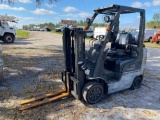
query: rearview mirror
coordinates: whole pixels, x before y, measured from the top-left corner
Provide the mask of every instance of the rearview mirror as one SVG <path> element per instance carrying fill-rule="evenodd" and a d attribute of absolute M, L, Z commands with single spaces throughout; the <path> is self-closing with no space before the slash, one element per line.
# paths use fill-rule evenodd
<path fill-rule="evenodd" d="M 104 19 L 104 21 L 108 23 L 109 21 L 110 23 L 110 17 L 109 16 L 105 16 Z"/>

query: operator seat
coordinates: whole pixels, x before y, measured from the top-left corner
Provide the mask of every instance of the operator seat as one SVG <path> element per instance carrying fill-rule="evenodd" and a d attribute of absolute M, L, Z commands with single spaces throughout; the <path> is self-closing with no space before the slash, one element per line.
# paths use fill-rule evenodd
<path fill-rule="evenodd" d="M 106 59 L 104 63 L 104 68 L 111 71 L 118 72 L 123 72 L 123 69 L 126 64 L 130 62 L 134 61 L 135 57 L 138 55 L 136 50 L 136 53 L 135 50 L 131 50 L 132 46 L 137 46 L 137 39 L 135 38 L 136 36 L 129 33 L 121 33 L 119 39 L 116 40 L 115 43 L 111 43 L 111 48 L 108 54 L 107 55 Z"/>
<path fill-rule="evenodd" d="M 116 41 L 112 43 L 111 44 L 111 49 L 110 49 L 108 54 L 109 56 L 118 57 L 123 57 L 127 55 L 128 53 L 127 54 L 128 45 L 131 41 L 132 39 L 132 35 L 129 33 L 121 33 L 119 37 L 117 37 Z"/>

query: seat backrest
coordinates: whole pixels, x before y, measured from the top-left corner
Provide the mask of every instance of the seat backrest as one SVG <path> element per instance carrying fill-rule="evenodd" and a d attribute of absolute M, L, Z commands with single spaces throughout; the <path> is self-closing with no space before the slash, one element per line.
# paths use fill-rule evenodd
<path fill-rule="evenodd" d="M 139 32 L 131 32 L 132 36 L 132 40 L 130 44 L 137 45 L 138 45 L 139 40 L 138 42 L 138 40 Z"/>
<path fill-rule="evenodd" d="M 129 44 L 130 40 L 131 42 L 132 36 L 132 35 L 128 33 L 121 33 L 120 36 L 118 43 L 120 45 L 125 45 Z"/>
<path fill-rule="evenodd" d="M 111 44 L 111 48 L 122 49 L 126 49 L 126 46 L 128 43 L 129 45 L 132 39 L 132 35 L 129 33 L 121 33 L 118 39 L 116 39 L 115 43 L 113 43 Z"/>

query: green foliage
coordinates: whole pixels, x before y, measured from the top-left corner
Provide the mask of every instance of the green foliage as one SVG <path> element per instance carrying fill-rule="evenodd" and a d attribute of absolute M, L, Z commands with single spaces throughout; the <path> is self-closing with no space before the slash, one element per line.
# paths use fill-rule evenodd
<path fill-rule="evenodd" d="M 97 27 L 106 27 L 108 25 L 105 23 L 93 23 L 92 26 Z M 85 26 L 86 24 L 86 22 L 81 20 L 77 22 L 77 26 Z"/>
<path fill-rule="evenodd" d="M 55 28 L 60 26 L 59 22 L 58 24 L 54 24 L 50 22 L 51 23 L 45 23 L 37 25 L 35 24 L 23 25 L 23 30 L 30 30 L 34 28 L 35 27 L 40 26 L 38 27 L 43 28 L 48 27 L 50 30 L 54 30 Z"/>
<path fill-rule="evenodd" d="M 50 22 L 51 23 L 46 23 L 38 25 L 41 27 L 39 28 L 43 28 L 47 27 L 51 30 L 53 30 L 55 26 L 54 24 Z"/>
<path fill-rule="evenodd" d="M 32 24 L 29 25 L 23 25 L 23 30 L 29 30 L 35 26 Z"/>
<path fill-rule="evenodd" d="M 152 21 L 159 22 L 160 22 L 160 14 L 159 13 L 155 13 L 157 14 L 154 14 L 152 19 L 154 20 Z"/>
<path fill-rule="evenodd" d="M 17 2 L 17 0 L 7 0 L 7 1 L 5 0 L 0 0 L 0 4 L 4 2 L 7 2 L 8 1 L 8 5 L 9 4 L 13 4 Z M 42 2 L 45 2 L 42 0 L 34 0 L 37 4 L 37 6 L 40 6 Z M 48 1 L 51 5 L 52 2 L 56 2 L 60 0 L 48 0 Z"/>
<path fill-rule="evenodd" d="M 61 26 L 61 23 L 60 22 L 56 24 L 54 24 L 50 22 L 51 23 L 45 23 L 37 25 L 33 24 L 27 25 L 23 25 L 23 30 L 30 30 L 36 26 L 39 26 L 41 28 L 47 27 L 51 30 L 54 31 L 55 29 L 56 28 Z M 105 23 L 93 23 L 92 26 L 97 27 L 105 27 L 108 25 Z M 85 26 L 86 24 L 87 23 L 82 20 L 78 21 L 77 22 L 77 26 Z"/>
<path fill-rule="evenodd" d="M 154 28 L 154 26 L 160 26 L 160 13 L 157 13 L 153 15 L 152 20 L 146 23 L 146 26 L 149 28 Z"/>
<path fill-rule="evenodd" d="M 17 38 L 28 38 L 29 36 L 29 32 L 21 30 L 17 30 L 16 33 Z"/>

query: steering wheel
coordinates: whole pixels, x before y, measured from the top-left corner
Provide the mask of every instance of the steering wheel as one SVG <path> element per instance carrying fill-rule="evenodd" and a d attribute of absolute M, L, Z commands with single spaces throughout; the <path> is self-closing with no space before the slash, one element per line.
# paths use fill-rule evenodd
<path fill-rule="evenodd" d="M 104 39 L 104 35 L 100 35 L 98 36 L 99 40 L 100 40 Z"/>
<path fill-rule="evenodd" d="M 122 30 L 122 33 L 128 33 L 124 30 Z"/>

